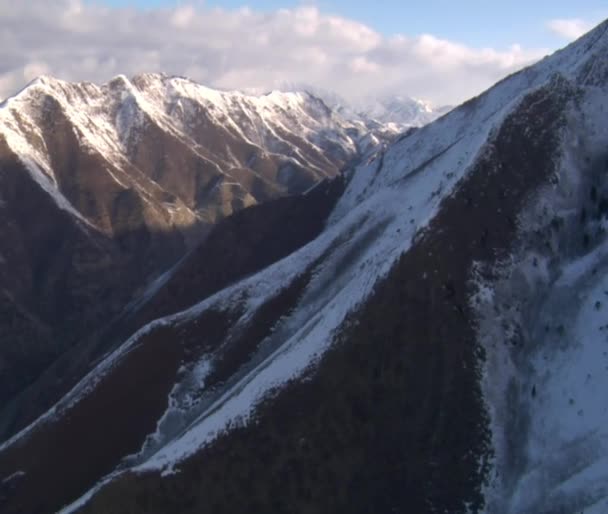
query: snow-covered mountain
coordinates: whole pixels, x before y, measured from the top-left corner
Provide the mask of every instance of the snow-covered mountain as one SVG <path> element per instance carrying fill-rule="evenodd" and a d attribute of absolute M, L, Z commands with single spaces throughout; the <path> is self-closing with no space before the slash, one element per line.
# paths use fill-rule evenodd
<path fill-rule="evenodd" d="M 392 125 L 402 128 L 423 126 L 435 120 L 449 111 L 452 106 L 443 106 L 437 107 L 427 101 L 401 96 L 388 96 L 377 98 L 367 98 L 356 105 L 356 109 L 360 116 L 366 118 L 375 120 L 383 124 Z"/>
<path fill-rule="evenodd" d="M 89 333 L 97 331 L 139 294 L 146 283 L 180 259 L 217 221 L 236 211 L 275 198 L 305 191 L 324 178 L 334 177 L 352 162 L 392 139 L 396 134 L 365 126 L 361 121 L 346 119 L 309 94 L 275 92 L 260 96 L 215 91 L 185 79 L 144 73 L 130 80 L 122 75 L 103 85 L 67 82 L 43 76 L 0 105 L 0 254 L 0 434 L 10 431 L 48 405 L 16 398 L 50 364 Z"/>
<path fill-rule="evenodd" d="M 207 239 L 139 296 L 112 328 L 112 334 L 128 335 L 95 342 L 107 352 L 51 409 L 0 447 L 0 504 L 3 512 L 165 513 L 170 512 L 370 512 L 605 513 L 608 509 L 608 406 L 602 392 L 608 388 L 608 365 L 604 300 L 608 267 L 606 225 L 608 214 L 608 20 L 565 49 L 508 78 L 434 122 L 408 134 L 333 181 L 324 182 L 305 193 L 243 210 L 216 225 Z"/>
<path fill-rule="evenodd" d="M 154 221 L 160 225 L 210 222 L 237 209 L 281 193 L 304 191 L 321 178 L 334 176 L 363 150 L 360 139 L 370 131 L 359 122 L 342 118 L 311 94 L 274 92 L 261 96 L 249 96 L 241 93 L 215 91 L 185 79 L 155 74 L 142 74 L 130 80 L 121 75 L 102 86 L 86 83 L 69 83 L 48 77 L 40 77 L 14 97 L 7 100 L 0 110 L 0 134 L 8 149 L 18 156 L 42 188 L 53 194 L 58 205 L 108 233 L 116 230 L 112 216 L 104 210 L 99 193 L 93 189 L 83 169 L 63 161 L 74 153 L 82 153 L 99 162 L 94 180 L 108 184 L 106 188 L 120 191 L 131 190 L 143 199 L 147 210 L 158 211 Z M 81 197 L 92 192 L 93 200 L 87 202 Z M 66 147 L 67 157 L 60 154 L 61 147 Z"/>
<path fill-rule="evenodd" d="M 403 133 L 409 129 L 423 126 L 437 119 L 451 110 L 452 106 L 435 106 L 431 102 L 402 95 L 388 94 L 376 96 L 370 96 L 351 100 L 347 100 L 335 92 L 305 84 L 285 84 L 281 90 L 307 92 L 323 100 L 328 106 L 348 119 L 361 121 L 368 127 L 378 130 L 382 128 L 386 131 Z"/>

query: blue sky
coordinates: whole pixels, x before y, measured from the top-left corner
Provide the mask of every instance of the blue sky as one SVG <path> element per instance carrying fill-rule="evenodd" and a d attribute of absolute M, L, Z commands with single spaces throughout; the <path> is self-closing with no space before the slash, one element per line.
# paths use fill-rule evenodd
<path fill-rule="evenodd" d="M 555 48 L 563 45 L 563 40 L 546 28 L 546 22 L 551 19 L 574 18 L 596 21 L 608 15 L 608 3 L 604 0 L 512 0 L 499 2 L 476 0 L 428 0 L 424 1 L 386 0 L 375 2 L 351 0 L 320 0 L 313 2 L 278 0 L 206 0 L 203 5 L 229 9 L 247 6 L 256 10 L 268 11 L 305 4 L 315 5 L 324 13 L 341 15 L 366 24 L 375 30 L 387 36 L 398 34 L 415 35 L 427 33 L 476 47 L 504 47 L 514 44 L 520 44 L 527 47 Z M 91 0 L 113 6 L 128 6 L 142 8 L 169 7 L 187 4 L 182 0 Z"/>

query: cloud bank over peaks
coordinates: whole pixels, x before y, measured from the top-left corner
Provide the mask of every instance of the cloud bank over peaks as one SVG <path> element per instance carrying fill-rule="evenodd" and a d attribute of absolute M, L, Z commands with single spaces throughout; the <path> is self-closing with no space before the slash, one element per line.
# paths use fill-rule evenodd
<path fill-rule="evenodd" d="M 118 74 L 133 75 L 142 72 L 161 72 L 185 76 L 209 86 L 224 89 L 258 88 L 271 89 L 286 82 L 305 83 L 332 90 L 348 99 L 372 95 L 400 94 L 427 99 L 438 105 L 458 103 L 482 91 L 504 76 L 542 57 L 547 51 L 543 49 L 525 49 L 517 44 L 505 49 L 473 48 L 429 34 L 412 36 L 402 35 L 387 37 L 356 21 L 324 13 L 316 6 L 303 6 L 266 12 L 243 8 L 233 10 L 206 7 L 202 4 L 183 4 L 177 7 L 148 9 L 113 8 L 80 0 L 30 0 L 23 2 L 0 0 L 0 99 L 11 95 L 39 74 L 51 74 L 66 80 L 104 82 Z"/>

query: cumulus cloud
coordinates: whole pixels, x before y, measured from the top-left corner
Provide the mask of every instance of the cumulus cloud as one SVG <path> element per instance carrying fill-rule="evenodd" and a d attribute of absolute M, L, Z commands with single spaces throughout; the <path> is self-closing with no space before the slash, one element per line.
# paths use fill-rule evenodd
<path fill-rule="evenodd" d="M 205 7 L 203 3 L 193 4 L 182 3 L 177 7 L 140 10 L 133 8 L 113 8 L 80 0 L 30 0 L 23 2 L 0 0 L 0 98 L 12 94 L 37 74 L 51 74 L 64 79 L 103 82 L 120 73 L 131 75 L 141 72 L 161 72 L 186 76 L 212 87 L 235 89 L 247 88 L 268 89 L 287 83 L 301 83 L 332 90 L 347 98 L 354 98 L 365 95 L 394 93 L 428 99 L 439 104 L 460 102 L 490 86 L 500 78 L 538 59 L 545 51 L 524 49 L 517 45 L 504 49 L 476 49 L 431 35 L 385 37 L 363 24 L 341 17 L 326 14 L 315 6 L 303 6 L 262 13 L 248 8 L 230 10 Z"/>
<path fill-rule="evenodd" d="M 595 24 L 595 23 L 578 18 L 571 18 L 567 19 L 556 19 L 550 20 L 547 24 L 548 28 L 555 34 L 567 40 L 575 40 L 591 29 Z"/>

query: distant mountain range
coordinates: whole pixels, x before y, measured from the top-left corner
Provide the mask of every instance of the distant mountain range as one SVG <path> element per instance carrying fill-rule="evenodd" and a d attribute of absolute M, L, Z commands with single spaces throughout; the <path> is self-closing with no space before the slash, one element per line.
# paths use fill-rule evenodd
<path fill-rule="evenodd" d="M 451 110 L 452 106 L 444 106 L 436 107 L 428 102 L 401 96 L 390 96 L 378 98 L 369 98 L 356 105 L 356 110 L 361 117 L 376 120 L 384 124 L 393 125 L 401 129 L 409 127 L 419 127 L 430 123 Z"/>
<path fill-rule="evenodd" d="M 469 513 L 522 514 L 608 511 L 608 327 L 606 319 L 608 274 L 608 20 L 570 46 L 513 75 L 423 127 L 398 133 L 381 112 L 424 112 L 424 105 L 400 99 L 361 111 L 306 93 L 274 93 L 262 96 L 215 92 L 182 79 L 153 75 L 118 79 L 102 87 L 40 79 L 0 109 L 0 343 L 1 384 L 0 507 L 1 513 L 322 513 Z"/>
<path fill-rule="evenodd" d="M 431 102 L 400 95 L 387 95 L 371 96 L 355 99 L 349 101 L 332 91 L 305 84 L 288 84 L 283 85 L 281 90 L 307 92 L 323 100 L 329 107 L 338 112 L 348 119 L 357 119 L 369 125 L 375 123 L 382 124 L 395 131 L 403 132 L 410 128 L 422 126 L 431 122 L 450 111 L 453 106 L 434 106 Z"/>

